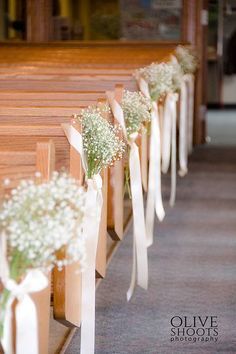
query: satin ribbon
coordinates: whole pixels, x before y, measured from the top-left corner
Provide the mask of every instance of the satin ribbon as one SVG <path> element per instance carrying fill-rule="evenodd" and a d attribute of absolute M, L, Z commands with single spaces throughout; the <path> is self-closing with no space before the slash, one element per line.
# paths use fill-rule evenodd
<path fill-rule="evenodd" d="M 82 319 L 81 336 L 81 341 L 80 354 L 93 354 L 95 350 L 95 290 L 96 281 L 95 277 L 96 261 L 97 248 L 99 236 L 99 230 L 103 200 L 102 193 L 102 179 L 100 175 L 96 175 L 91 179 L 87 180 L 88 187 L 86 197 L 86 204 L 85 209 L 86 211 L 83 225 L 86 236 L 87 266 L 82 275 L 82 302 L 81 315 Z"/>
<path fill-rule="evenodd" d="M 116 120 L 118 121 L 122 128 L 124 137 L 125 137 L 130 147 L 129 161 L 130 179 L 132 200 L 133 220 L 134 233 L 133 234 L 133 262 L 130 286 L 127 292 L 127 300 L 129 301 L 133 294 L 136 281 L 137 278 L 137 284 L 146 290 L 148 286 L 148 264 L 147 249 L 146 234 L 144 210 L 143 196 L 140 161 L 138 147 L 135 142 L 138 135 L 138 133 L 131 134 L 128 138 L 125 125 L 125 121 L 123 111 L 121 107 L 115 99 L 113 92 L 107 92 L 107 96 L 111 109 Z"/>
<path fill-rule="evenodd" d="M 161 187 L 161 142 L 159 120 L 158 107 L 157 102 L 152 102 L 151 125 L 150 148 L 149 164 L 148 187 L 147 197 L 146 216 L 146 224 L 147 242 L 147 246 L 152 245 L 153 241 L 153 237 L 154 223 L 155 211 L 159 220 L 161 221 L 164 219 L 165 213 L 162 200 Z M 149 88 L 147 82 L 143 78 L 139 77 L 138 82 L 140 90 L 146 98 L 150 98 Z"/>
<path fill-rule="evenodd" d="M 86 195 L 85 210 L 86 210 L 83 225 L 84 233 L 86 237 L 87 265 L 86 269 L 82 272 L 82 304 L 81 315 L 82 319 L 81 334 L 81 339 L 80 354 L 93 354 L 95 350 L 95 290 L 96 281 L 95 276 L 97 247 L 99 236 L 99 230 L 101 215 L 103 201 L 102 192 L 102 177 L 98 174 L 93 176 L 93 178 L 86 181 L 88 186 Z M 81 156 L 83 167 L 86 172 L 87 167 L 87 163 L 83 149 L 82 136 L 71 124 L 61 124 L 64 131 L 71 146 L 75 148 Z"/>
<path fill-rule="evenodd" d="M 162 147 L 162 172 L 167 174 L 170 164 L 171 160 L 171 186 L 170 201 L 170 205 L 173 206 L 175 202 L 176 192 L 176 114 L 176 103 L 178 99 L 178 94 L 174 93 L 168 93 L 166 97 L 164 105 L 163 120 L 163 124 Z"/>
<path fill-rule="evenodd" d="M 13 345 L 13 340 L 12 335 L 13 331 L 12 326 L 12 305 L 15 299 L 18 301 L 15 308 L 16 330 L 16 354 L 39 354 L 38 331 L 37 313 L 35 305 L 28 293 L 33 293 L 38 292 L 44 289 L 48 286 L 48 278 L 39 270 L 35 269 L 28 272 L 24 279 L 18 285 L 14 280 L 9 278 L 5 279 L 2 279 L 4 287 L 10 292 L 10 295 L 6 305 L 4 321 L 4 326 L 3 337 L 1 341 L 5 354 L 14 354 Z"/>
<path fill-rule="evenodd" d="M 184 79 L 187 86 L 187 100 L 188 114 L 187 112 L 188 118 L 188 127 L 187 131 L 188 135 L 188 151 L 189 155 L 192 151 L 193 147 L 193 129 L 194 109 L 194 75 L 192 74 L 186 74 L 185 76 L 184 74 Z"/>
<path fill-rule="evenodd" d="M 180 106 L 179 127 L 179 163 L 180 167 L 179 171 L 179 175 L 182 176 L 186 175 L 188 170 L 187 166 L 188 156 L 188 136 L 187 132 L 188 126 L 188 108 L 187 103 L 188 105 L 187 96 L 187 87 L 185 79 L 184 78 L 181 84 L 180 101 Z"/>
<path fill-rule="evenodd" d="M 141 171 L 142 183 L 144 191 L 147 192 L 148 185 L 148 181 L 147 164 L 148 157 L 147 154 L 147 139 L 148 141 L 147 130 L 143 128 L 142 127 L 141 136 Z"/>

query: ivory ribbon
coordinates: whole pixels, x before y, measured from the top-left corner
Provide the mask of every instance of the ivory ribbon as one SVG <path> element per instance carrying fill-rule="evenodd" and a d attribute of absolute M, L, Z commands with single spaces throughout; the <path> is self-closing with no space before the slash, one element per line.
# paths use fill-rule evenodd
<path fill-rule="evenodd" d="M 95 350 L 95 280 L 96 257 L 99 234 L 99 230 L 103 200 L 102 195 L 102 179 L 100 175 L 94 175 L 92 179 L 87 180 L 88 187 L 86 195 L 85 210 L 86 210 L 83 227 L 86 238 L 87 266 L 82 275 L 82 304 L 81 315 L 82 319 L 81 334 L 81 341 L 80 354 L 93 354 Z M 87 162 L 84 154 L 81 134 L 71 125 L 67 124 L 61 124 L 64 130 L 70 144 L 78 151 L 81 156 L 83 166 L 86 172 Z"/>
<path fill-rule="evenodd" d="M 10 296 L 7 302 L 4 320 L 4 326 L 2 342 L 2 346 L 6 354 L 14 354 L 13 345 L 13 340 L 12 335 L 13 331 L 12 326 L 12 305 L 15 299 L 18 300 L 15 310 L 16 326 L 16 354 L 39 354 L 37 311 L 34 303 L 29 294 L 40 291 L 47 287 L 48 283 L 47 277 L 39 270 L 35 269 L 28 272 L 23 281 L 19 284 L 10 278 L 2 279 L 4 287 L 10 292 Z"/>
<path fill-rule="evenodd" d="M 188 109 L 188 153 L 190 153 L 192 152 L 193 144 L 193 128 L 194 108 L 194 75 L 192 74 L 186 74 L 184 77 L 188 90 L 187 89 L 188 95 L 187 93 Z"/>
<path fill-rule="evenodd" d="M 148 177 L 147 168 L 147 163 L 148 159 L 147 152 L 147 142 L 148 138 L 146 129 L 142 128 L 141 135 L 141 171 L 142 183 L 144 191 L 147 192 L 148 184 L 147 175 Z"/>
<path fill-rule="evenodd" d="M 164 107 L 163 129 L 162 144 L 162 172 L 167 173 L 171 160 L 171 186 L 170 201 L 170 205 L 173 206 L 175 202 L 176 192 L 176 102 L 178 98 L 178 94 L 174 93 L 168 93 L 165 100 Z"/>
<path fill-rule="evenodd" d="M 96 175 L 91 179 L 87 179 L 88 186 L 86 200 L 86 208 L 87 212 L 84 221 L 84 231 L 86 235 L 86 248 L 88 260 L 88 264 L 82 275 L 82 303 L 81 314 L 82 318 L 81 337 L 81 343 L 80 354 L 93 354 L 95 350 L 95 289 L 96 281 L 95 277 L 96 261 L 96 257 L 99 234 L 99 230 L 103 200 L 102 195 L 102 179 L 100 175 Z M 90 214 L 92 210 L 94 214 Z"/>
<path fill-rule="evenodd" d="M 136 280 L 137 277 L 137 284 L 146 290 L 148 286 L 148 266 L 147 247 L 146 234 L 144 210 L 143 196 L 140 161 L 138 147 L 135 142 L 138 134 L 136 133 L 132 134 L 128 139 L 127 135 L 123 111 L 121 107 L 115 99 L 113 92 L 107 92 L 108 100 L 112 111 L 115 118 L 119 123 L 123 129 L 123 133 L 130 147 L 129 164 L 132 200 L 133 218 L 134 236 L 133 245 L 133 263 L 131 281 L 127 294 L 127 300 L 129 301 L 134 291 Z"/>
<path fill-rule="evenodd" d="M 153 109 L 152 110 L 151 128 L 150 145 L 149 171 L 148 180 L 147 204 L 146 211 L 146 222 L 147 242 L 147 246 L 152 245 L 153 241 L 154 220 L 155 212 L 159 220 L 161 221 L 164 219 L 165 213 L 162 200 L 161 187 L 161 146 L 160 129 L 159 122 L 158 107 L 157 102 L 152 102 Z M 149 88 L 147 83 L 141 76 L 138 80 L 139 87 L 141 91 L 145 97 L 150 98 Z"/>
<path fill-rule="evenodd" d="M 180 106 L 179 127 L 179 163 L 180 167 L 179 171 L 179 175 L 182 176 L 186 175 L 186 174 L 188 170 L 187 166 L 188 156 L 187 130 L 188 120 L 188 108 L 187 103 L 188 105 L 187 94 L 187 87 L 185 79 L 185 77 L 182 81 L 181 85 L 180 100 Z"/>

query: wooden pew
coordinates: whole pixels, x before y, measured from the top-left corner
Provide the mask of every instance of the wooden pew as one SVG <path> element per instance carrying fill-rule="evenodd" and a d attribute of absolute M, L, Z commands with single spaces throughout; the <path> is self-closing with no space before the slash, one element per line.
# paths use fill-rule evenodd
<path fill-rule="evenodd" d="M 71 174 L 82 181 L 81 164 L 80 158 L 74 148 L 70 146 L 61 127 L 56 125 L 32 125 L 0 124 L 0 151 L 6 152 L 7 149 L 16 150 L 21 150 L 23 154 L 32 149 L 39 137 L 41 141 L 46 141 L 50 139 L 54 142 L 56 149 L 56 158 L 55 163 L 56 169 L 60 170 L 62 166 L 66 166 L 66 170 L 70 171 Z M 80 308 L 79 298 L 80 290 L 80 280 L 78 275 L 74 273 L 74 267 L 70 266 L 62 272 L 56 272 L 54 279 L 53 295 L 54 299 L 54 312 L 56 319 L 68 325 L 79 325 L 78 320 Z M 98 276 L 105 276 L 106 264 L 107 222 L 107 171 L 105 170 L 102 175 L 103 179 L 103 192 L 104 206 L 102 212 L 102 222 L 100 226 L 100 232 L 97 256 L 97 265 L 96 267 Z M 5 169 L 2 175 L 5 176 Z M 25 173 L 23 177 L 28 177 Z M 77 320 L 75 324 L 75 317 Z M 73 302 L 71 298 L 73 296 Z M 15 183 L 17 183 L 18 178 Z"/>
<path fill-rule="evenodd" d="M 2 76 L 0 79 L 0 88 L 10 91 L 5 93 L 8 97 L 5 97 L 5 105 L 1 107 L 0 117 L 2 122 L 16 122 L 27 123 L 30 116 L 33 120 L 32 123 L 44 123 L 45 115 L 50 124 L 59 123 L 64 120 L 65 115 L 68 115 L 69 111 L 73 107 L 68 104 L 62 107 L 57 107 L 49 105 L 43 108 L 41 102 L 40 108 L 31 104 L 27 105 L 27 101 L 25 102 L 26 106 L 17 101 L 17 105 L 13 107 L 6 102 L 9 98 L 9 94 L 13 94 L 13 91 L 17 90 L 17 94 L 21 93 L 25 94 L 25 90 L 36 91 L 43 90 L 41 94 L 49 90 L 46 94 L 62 94 L 65 90 L 75 95 L 80 87 L 84 91 L 97 90 L 98 87 L 104 91 L 108 89 L 116 82 L 123 83 L 125 87 L 132 90 L 138 88 L 132 75 L 133 69 L 140 66 L 140 64 L 135 64 L 131 61 L 123 65 L 119 60 L 118 64 L 112 65 L 113 73 L 106 75 L 108 69 L 107 64 L 111 65 L 110 62 L 105 65 L 99 63 L 99 65 L 95 64 L 96 68 L 92 70 L 91 76 L 91 64 L 89 70 L 84 68 L 84 63 L 76 64 L 76 71 L 78 66 L 83 65 L 81 72 L 74 76 L 74 67 L 72 76 L 65 72 L 64 77 L 60 76 L 63 68 L 59 65 L 58 73 L 51 75 L 50 72 L 43 76 L 41 69 L 44 68 L 44 63 L 40 66 L 40 72 L 31 74 L 31 76 L 27 73 L 13 73 L 12 77 L 1 72 Z M 142 61 L 142 65 L 149 64 L 150 60 L 149 58 Z M 136 52 L 132 51 L 130 55 L 129 60 L 133 59 Z M 12 65 L 11 70 L 13 69 L 18 71 L 20 67 Z M 68 65 L 68 62 L 65 62 L 63 56 L 63 65 Z M 117 74 L 117 67 L 121 69 Z M 104 57 L 104 50 L 100 52 L 100 56 L 102 52 Z M 4 66 L 1 66 L 0 69 L 4 70 Z M 86 55 L 83 60 L 87 60 Z M 75 65 L 72 60 L 72 66 Z M 100 71 L 103 66 L 103 72 Z M 103 60 L 101 55 L 100 60 Z M 127 67 L 124 70 L 123 66 Z"/>
<path fill-rule="evenodd" d="M 4 149 L 0 148 L 0 196 L 10 192 L 10 190 L 16 187 L 21 179 L 35 178 L 35 172 L 40 172 L 41 176 L 40 179 L 47 180 L 49 179 L 54 168 L 55 158 L 55 151 L 53 142 L 50 140 L 41 141 L 38 137 L 36 145 L 34 143 L 34 148 L 28 151 L 24 151 L 14 148 L 9 144 L 5 145 Z M 49 331 L 50 309 L 50 297 L 51 289 L 50 282 L 51 276 L 48 276 L 49 284 L 47 288 L 35 294 L 31 295 L 35 303 L 37 309 L 39 336 L 39 353 L 47 353 L 49 346 Z M 8 183 L 3 184 L 7 177 Z"/>
<path fill-rule="evenodd" d="M 97 103 L 99 95 L 105 97 L 105 92 L 101 91 L 82 93 L 78 92 L 72 95 L 72 100 L 70 100 L 71 93 L 69 92 L 51 94 L 51 96 L 47 97 L 47 93 L 29 92 L 14 92 L 11 94 L 3 91 L 0 95 L 0 114 L 2 122 L 23 123 L 40 123 L 44 124 L 46 118 L 47 119 L 47 123 L 60 124 L 69 120 L 73 113 L 79 113 L 80 110 L 88 105 L 91 105 Z M 115 221 L 112 208 L 108 208 L 108 226 L 111 234 L 121 239 L 123 231 L 123 207 L 120 199 L 114 202 L 122 211 Z M 113 200 L 113 194 L 114 188 L 109 188 L 109 198 Z M 123 183 L 122 175 L 120 178 L 116 179 L 116 185 L 120 185 L 120 179 Z"/>

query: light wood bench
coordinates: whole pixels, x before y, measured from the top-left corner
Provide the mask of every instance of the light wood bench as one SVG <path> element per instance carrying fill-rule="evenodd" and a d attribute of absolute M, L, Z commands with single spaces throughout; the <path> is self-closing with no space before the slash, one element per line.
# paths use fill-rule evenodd
<path fill-rule="evenodd" d="M 12 189 L 16 187 L 21 179 L 30 178 L 35 178 L 35 173 L 40 171 L 41 179 L 45 180 L 49 179 L 54 168 L 55 158 L 55 151 L 53 141 L 48 139 L 44 141 L 39 141 L 41 140 L 38 136 L 35 144 L 32 145 L 32 149 L 25 151 L 15 148 L 17 147 L 12 148 L 11 144 L 5 144 L 3 150 L 0 146 L 0 195 L 4 195 L 5 193 L 9 193 Z M 37 293 L 32 295 L 34 301 L 37 309 L 39 334 L 39 353 L 47 353 L 49 346 L 49 331 L 50 309 L 50 296 L 51 290 L 50 281 L 51 277 L 49 275 L 49 284 L 47 288 Z M 4 179 L 8 179 L 8 183 L 4 184 Z"/>

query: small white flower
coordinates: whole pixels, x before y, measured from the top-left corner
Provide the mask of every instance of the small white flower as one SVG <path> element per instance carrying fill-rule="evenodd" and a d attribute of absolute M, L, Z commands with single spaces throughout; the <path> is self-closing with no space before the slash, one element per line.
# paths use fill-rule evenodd
<path fill-rule="evenodd" d="M 175 55 L 181 67 L 184 74 L 193 74 L 196 70 L 198 66 L 198 59 L 197 55 L 192 48 L 186 47 L 180 45 L 176 47 L 175 54 Z"/>
<path fill-rule="evenodd" d="M 7 187 L 8 186 L 10 185 L 10 179 L 9 178 L 5 178 L 3 181 L 3 185 Z"/>
<path fill-rule="evenodd" d="M 104 168 L 112 165 L 116 160 L 120 159 L 125 150 L 125 145 L 123 141 L 117 137 L 120 130 L 121 129 L 115 126 L 115 127 L 102 117 L 103 112 L 110 112 L 109 107 L 105 105 L 101 108 L 95 107 L 88 107 L 87 109 L 83 109 L 80 115 L 74 115 L 74 118 L 80 121 L 82 125 L 82 129 L 83 147 L 87 159 L 88 169 L 87 173 L 89 178 L 101 172 L 102 168 Z"/>
<path fill-rule="evenodd" d="M 35 177 L 38 178 L 40 178 L 42 176 L 41 173 L 42 172 L 36 171 L 35 173 Z"/>
<path fill-rule="evenodd" d="M 173 91 L 173 75 L 174 71 L 172 65 L 169 65 L 169 63 L 153 63 L 148 66 L 140 69 L 136 71 L 135 75 L 143 77 L 146 81 L 148 83 L 151 96 L 152 100 L 157 100 L 161 98 L 167 94 L 168 92 Z"/>
<path fill-rule="evenodd" d="M 128 137 L 134 133 L 138 133 L 142 127 L 144 123 L 151 121 L 151 114 L 152 106 L 151 102 L 148 98 L 144 97 L 142 93 L 127 91 L 127 89 L 124 93 L 121 104 L 124 114 L 125 121 L 127 133 Z"/>
<path fill-rule="evenodd" d="M 83 233 L 82 226 L 85 210 L 85 190 L 77 184 L 76 180 L 63 174 L 54 173 L 50 181 L 39 184 L 35 184 L 30 180 L 22 181 L 17 188 L 12 191 L 12 197 L 4 202 L 0 210 L 0 228 L 1 232 L 0 237 L 6 234 L 9 253 L 9 259 L 14 260 L 15 255 L 20 253 L 22 258 L 22 265 L 25 264 L 29 268 L 52 269 L 55 265 L 61 267 L 76 261 L 84 264 L 85 254 L 85 237 Z M 65 253 L 65 258 L 59 259 L 55 256 L 56 252 L 64 248 L 74 249 Z"/>

